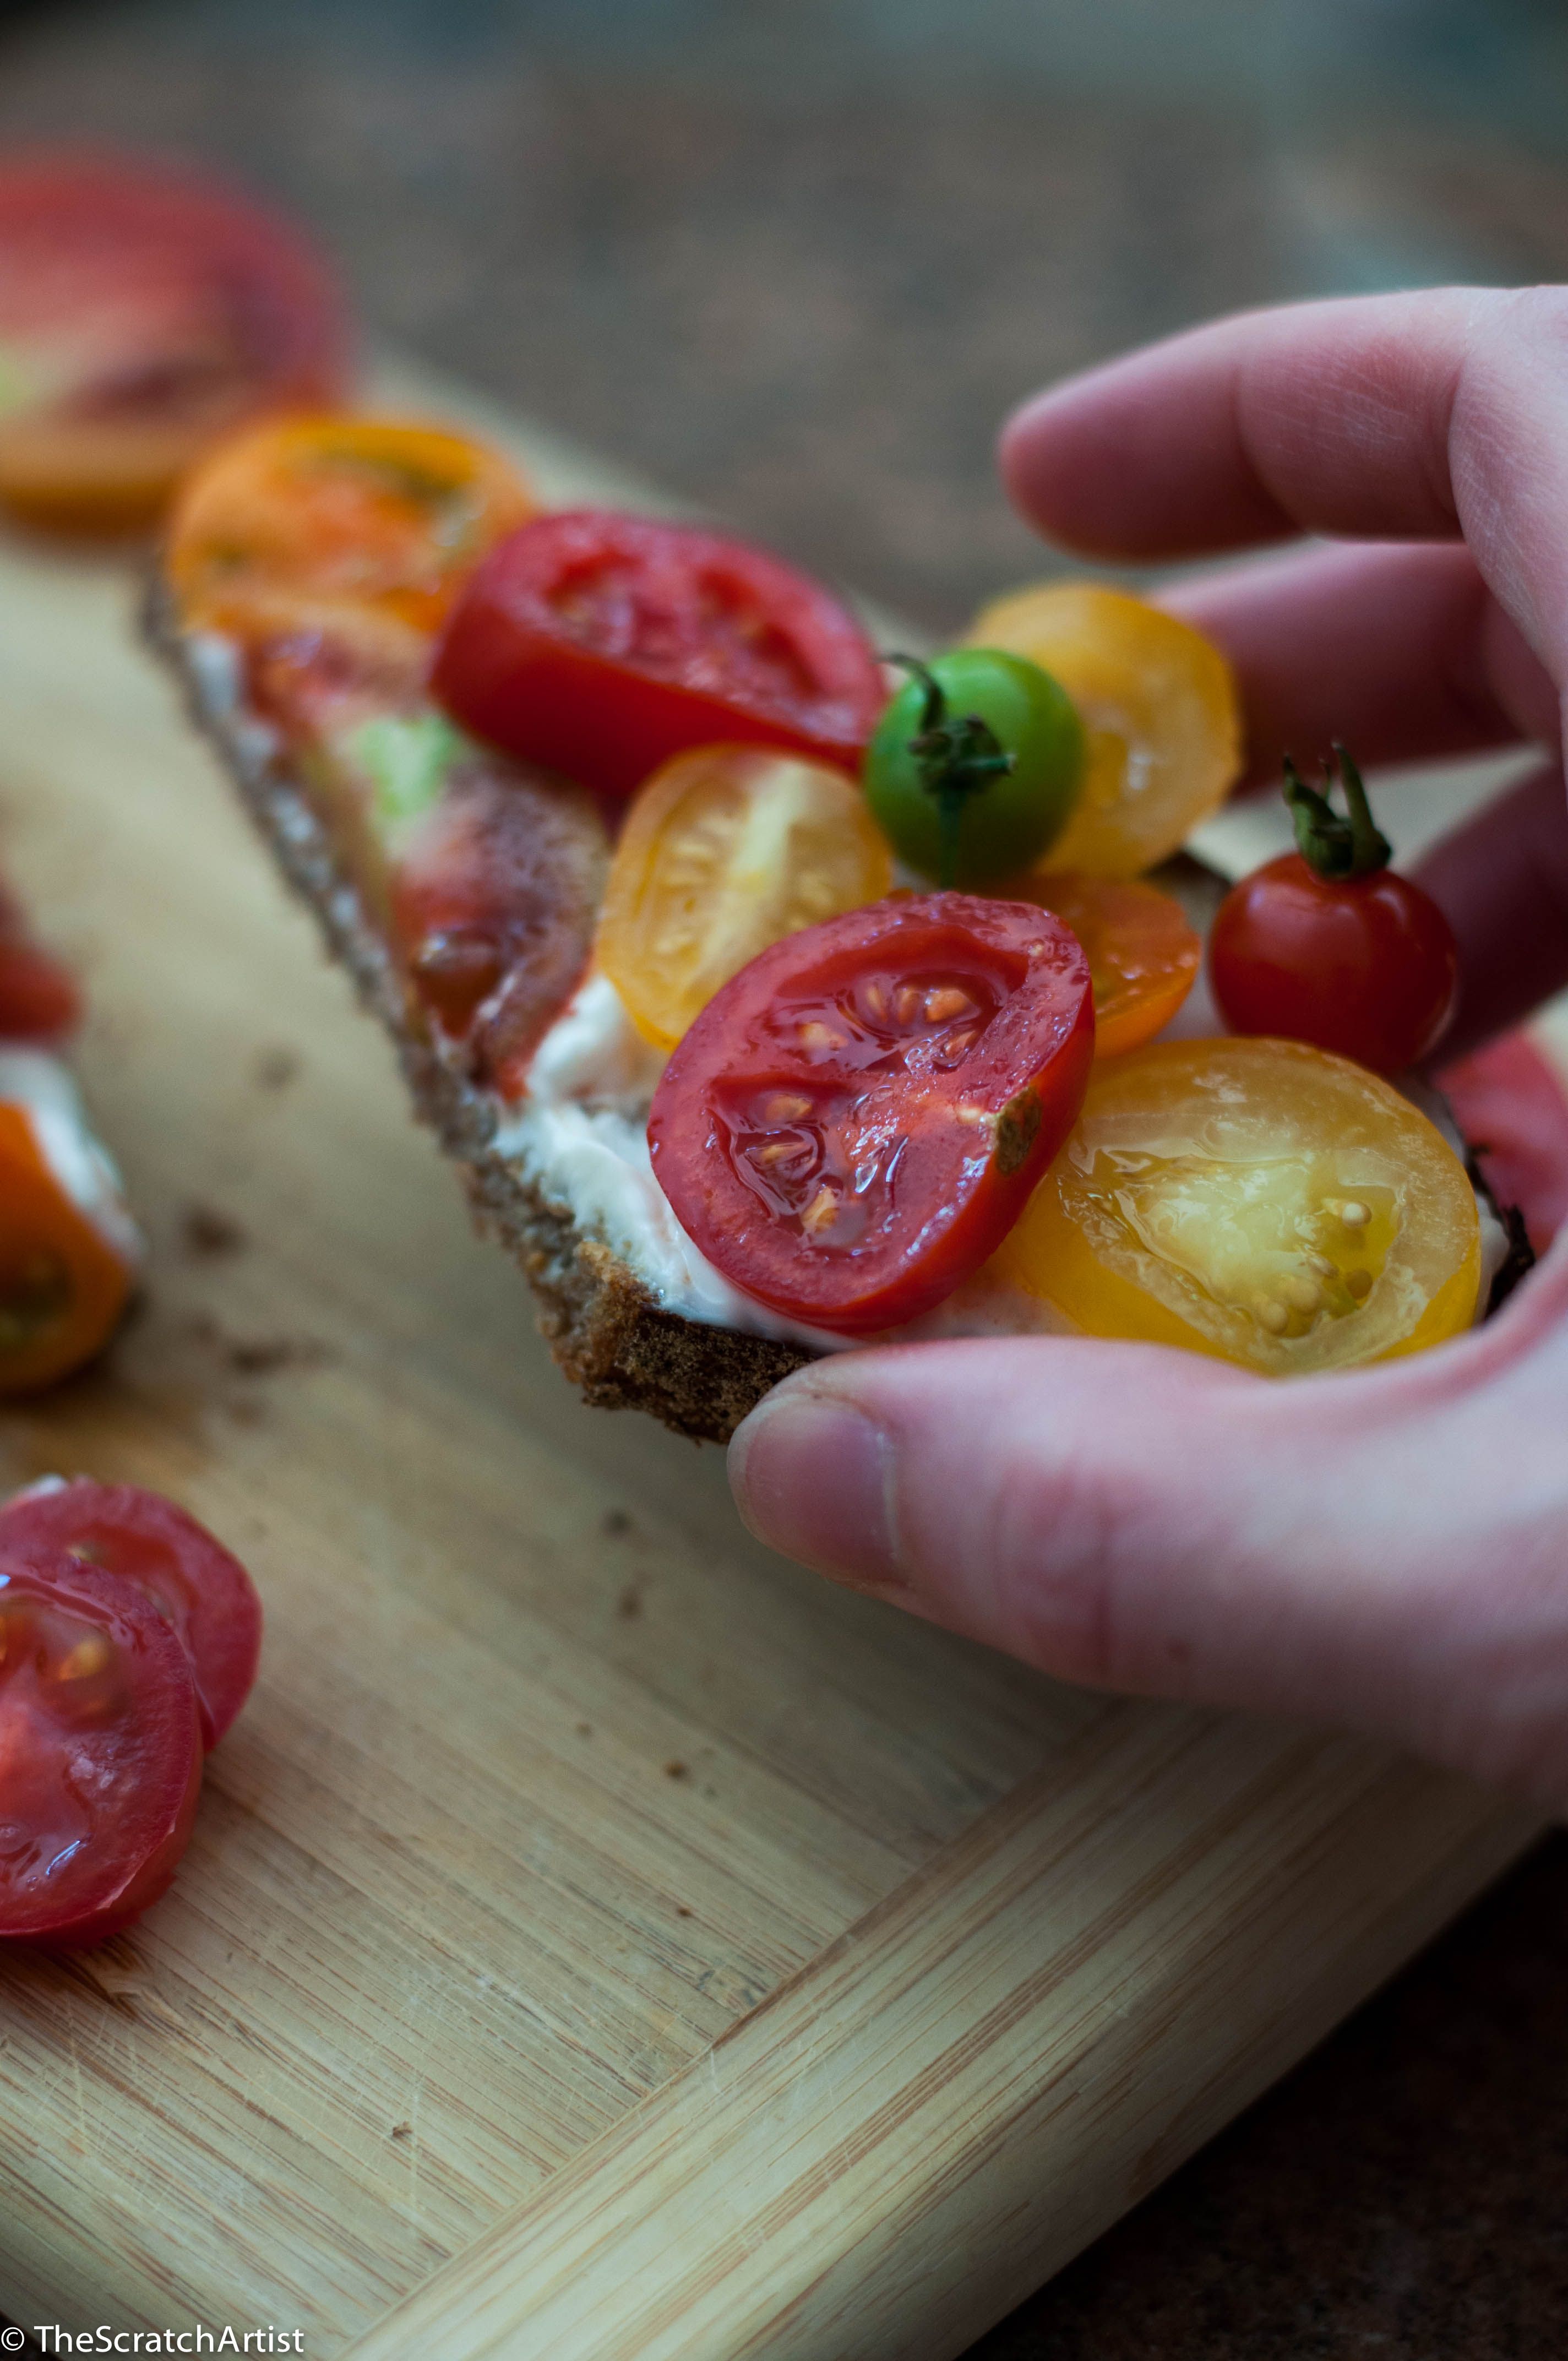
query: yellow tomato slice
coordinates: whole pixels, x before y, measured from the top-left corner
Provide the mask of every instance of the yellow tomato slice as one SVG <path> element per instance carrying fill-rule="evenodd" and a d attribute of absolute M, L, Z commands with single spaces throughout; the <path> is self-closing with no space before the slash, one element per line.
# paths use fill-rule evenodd
<path fill-rule="evenodd" d="M 416 423 L 325 412 L 275 421 L 225 443 L 189 480 L 175 509 L 167 566 L 187 626 L 227 631 L 247 640 L 372 611 L 425 635 L 434 632 L 462 582 L 486 550 L 529 518 L 534 503 L 510 463 L 467 436 Z"/>
<path fill-rule="evenodd" d="M 883 898 L 892 886 L 891 854 L 856 783 L 832 767 L 755 747 L 719 744 L 682 752 L 662 767 L 636 796 L 614 856 L 595 950 L 599 966 L 609 975 L 640 1032 L 654 1046 L 672 1049 L 722 983 L 773 943 L 799 929 Z"/>
<path fill-rule="evenodd" d="M 88 1360 L 105 1345 L 126 1306 L 133 1274 L 127 1265 L 67 1195 L 46 1159 L 29 1113 L 19 1104 L 0 1104 L 0 1398 L 25 1394 L 51 1384 Z"/>
<path fill-rule="evenodd" d="M 1145 884 L 1098 877 L 1081 873 L 1036 871 L 1010 884 L 1006 893 L 1051 910 L 1063 918 L 1080 941 L 1090 962 L 1096 1026 L 1095 1053 L 1098 1058 L 1119 1055 L 1146 1042 L 1176 1014 L 1190 992 L 1201 961 L 1202 940 L 1174 897 Z"/>
<path fill-rule="evenodd" d="M 1242 745 L 1238 706 L 1231 668 L 1217 648 L 1187 624 L 1128 594 L 1089 582 L 1042 585 L 1004 597 L 982 609 L 968 635 L 970 643 L 1007 650 L 1030 658 L 1061 683 L 1078 708 L 1087 737 L 1087 762 L 1079 800 L 1049 854 L 1049 866 L 1108 876 L 1132 877 L 1168 857 L 1221 803 L 1241 771 Z"/>
<path fill-rule="evenodd" d="M 994 1277 L 1046 1301 L 1087 1334 L 1168 1343 L 1277 1376 L 1345 1367 L 1422 1349 L 1465 1329 L 1474 1318 L 1482 1268 L 1475 1195 L 1459 1160 L 1431 1124 L 1387 1083 L 1350 1062 L 1299 1044 L 1251 1037 L 1153 1045 L 1097 1067 L 1077 1126 L 989 1268 Z"/>

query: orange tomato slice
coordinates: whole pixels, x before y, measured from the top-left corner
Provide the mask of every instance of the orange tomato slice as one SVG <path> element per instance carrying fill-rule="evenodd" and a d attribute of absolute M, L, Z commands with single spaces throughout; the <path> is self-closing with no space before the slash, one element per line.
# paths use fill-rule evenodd
<path fill-rule="evenodd" d="M 275 421 L 226 443 L 189 479 L 172 518 L 167 568 L 187 628 L 211 628 L 250 640 L 306 627 L 362 624 L 367 613 L 425 638 L 436 631 L 461 584 L 481 555 L 532 513 L 532 496 L 510 462 L 469 437 L 424 424 L 328 413 Z"/>
<path fill-rule="evenodd" d="M 16 1104 L 0 1104 L 0 1396 L 20 1395 L 47 1387 L 87 1361 L 108 1341 L 125 1307 L 132 1275 L 127 1265 L 65 1192 L 48 1163 L 27 1112 Z"/>
<path fill-rule="evenodd" d="M 655 1047 L 673 1048 L 719 988 L 758 954 L 790 934 L 884 897 L 892 884 L 891 853 L 857 784 L 829 765 L 739 743 L 701 748 L 677 755 L 655 773 L 633 802 L 612 863 L 596 947 L 597 961 L 615 984 L 638 1030 Z"/>
<path fill-rule="evenodd" d="M 1097 1057 L 1117 1056 L 1150 1039 L 1176 1013 L 1189 994 L 1201 961 L 1202 941 L 1175 898 L 1146 884 L 1098 877 L 1082 873 L 1036 871 L 1010 885 L 1007 893 L 1054 911 L 1073 929 L 1088 956 L 1093 990 Z"/>
<path fill-rule="evenodd" d="M 1083 1333 L 1173 1345 L 1277 1376 L 1343 1367 L 1424 1349 L 1465 1329 L 1474 1319 L 1482 1269 L 1475 1195 L 1458 1159 L 1429 1120 L 1388 1084 L 1351 1062 L 1305 1046 L 1261 1037 L 1156 1044 L 1097 1065 L 1076 1127 L 988 1269 L 995 1279 L 1047 1302 Z"/>
<path fill-rule="evenodd" d="M 1029 658 L 1058 679 L 1074 702 L 1085 728 L 1088 755 L 1080 798 L 1049 854 L 1049 866 L 1114 877 L 1133 877 L 1172 854 L 1195 827 L 1217 808 L 1241 772 L 1242 741 L 1238 702 L 1230 666 L 1219 650 L 1189 625 L 1136 598 L 1093 583 L 1063 582 L 1020 590 L 985 607 L 968 633 L 968 643 L 1007 650 Z"/>

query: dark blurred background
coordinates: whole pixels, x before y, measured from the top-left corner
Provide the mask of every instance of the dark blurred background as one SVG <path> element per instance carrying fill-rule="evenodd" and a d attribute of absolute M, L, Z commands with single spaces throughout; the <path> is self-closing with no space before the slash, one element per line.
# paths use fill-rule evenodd
<path fill-rule="evenodd" d="M 136 0 L 32 6 L 0 4 L 0 141 L 87 132 L 218 162 L 312 220 L 346 269 L 371 328 L 666 481 L 798 557 L 943 628 L 1036 561 L 992 480 L 992 434 L 1008 406 L 1043 380 L 1200 316 L 1280 298 L 1464 278 L 1500 282 L 1560 275 L 1568 259 L 1568 12 L 1560 0 Z"/>
<path fill-rule="evenodd" d="M 997 491 L 991 454 L 1000 417 L 1043 380 L 1220 310 L 1280 299 L 1464 279 L 1500 283 L 1568 275 L 1568 5 L 1553 0 L 0 0 L 0 147 L 41 137 L 105 137 L 218 164 L 303 215 L 339 258 L 374 338 L 413 351 L 941 631 L 1042 558 Z M 1568 1846 L 1558 1838 L 1284 2085 L 976 2351 L 993 2361 L 1548 2361 L 1568 2348 Z"/>

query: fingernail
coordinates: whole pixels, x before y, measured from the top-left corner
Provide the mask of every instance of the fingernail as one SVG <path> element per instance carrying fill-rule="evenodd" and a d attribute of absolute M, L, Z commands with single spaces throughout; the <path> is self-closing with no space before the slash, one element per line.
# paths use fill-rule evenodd
<path fill-rule="evenodd" d="M 853 1587 L 893 1590 L 902 1586 L 893 1506 L 894 1450 L 890 1436 L 859 1409 L 804 1388 L 785 1388 L 768 1399 L 746 1420 L 730 1444 L 729 1477 L 741 1516 L 754 1535 L 783 1554 Z"/>

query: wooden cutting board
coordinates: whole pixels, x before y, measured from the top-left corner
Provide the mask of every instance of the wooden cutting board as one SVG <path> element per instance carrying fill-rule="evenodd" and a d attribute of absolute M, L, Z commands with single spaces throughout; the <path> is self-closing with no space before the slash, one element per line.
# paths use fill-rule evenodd
<path fill-rule="evenodd" d="M 0 852 L 93 994 L 81 1071 L 152 1243 L 146 1301 L 103 1368 L 0 1419 L 0 1479 L 59 1469 L 167 1488 L 247 1558 L 269 1615 L 260 1685 L 210 1768 L 193 1843 L 171 1894 L 130 1934 L 79 1957 L 0 1957 L 0 2312 L 23 2323 L 301 2331 L 310 2356 L 512 2355 L 580 2361 L 951 2356 L 1126 2208 L 1305 2050 L 1522 1848 L 1530 1825 L 1487 1795 L 1347 1738 L 1081 1695 L 817 1580 L 752 1545 L 732 1514 L 720 1455 L 580 1406 L 548 1364 L 520 1277 L 470 1237 L 455 1179 L 409 1118 L 387 1045 L 358 1015 L 135 638 L 125 569 L 0 546 Z M 523 434 L 552 497 L 593 495 L 605 474 Z"/>

